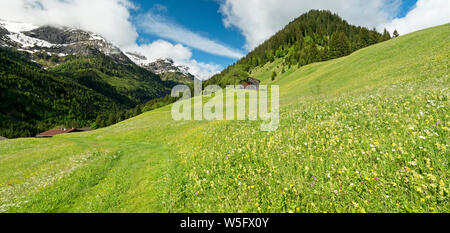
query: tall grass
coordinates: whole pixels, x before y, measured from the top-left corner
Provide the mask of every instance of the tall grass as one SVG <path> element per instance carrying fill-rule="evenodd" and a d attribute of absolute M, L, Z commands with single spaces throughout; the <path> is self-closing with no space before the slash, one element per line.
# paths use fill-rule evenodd
<path fill-rule="evenodd" d="M 260 132 L 260 121 L 172 121 L 170 114 L 170 105 L 104 129 L 86 133 L 60 136 L 50 139 L 19 139 L 0 142 L 0 212 L 332 212 L 449 212 L 449 118 L 448 114 L 449 94 L 448 68 L 450 25 L 445 25 L 404 36 L 361 50 L 347 57 L 299 68 L 292 67 L 281 75 L 282 64 L 278 61 L 252 72 L 254 76 L 270 84 L 280 85 L 281 105 L 280 128 L 273 132 Z M 274 69 L 280 74 L 274 82 L 269 78 Z"/>

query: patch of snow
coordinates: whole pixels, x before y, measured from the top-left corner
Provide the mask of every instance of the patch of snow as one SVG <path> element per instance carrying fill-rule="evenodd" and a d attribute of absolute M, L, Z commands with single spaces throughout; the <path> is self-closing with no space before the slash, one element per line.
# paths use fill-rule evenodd
<path fill-rule="evenodd" d="M 188 76 L 193 75 L 191 74 L 190 74 L 189 70 L 190 68 L 186 66 L 180 64 L 174 63 L 173 62 L 174 66 L 176 66 L 178 68 L 178 72 L 181 72 L 183 75 Z"/>
<path fill-rule="evenodd" d="M 16 50 L 20 51 L 27 52 L 31 54 L 35 53 L 33 52 L 35 51 L 32 51 L 24 49 L 19 48 Z"/>
<path fill-rule="evenodd" d="M 31 24 L 15 22 L 7 21 L 0 19 L 0 26 L 4 27 L 6 29 L 10 32 L 17 33 L 28 31 L 30 31 L 38 28 L 39 27 Z"/>
<path fill-rule="evenodd" d="M 144 57 L 144 56 L 134 52 L 133 53 L 127 52 L 123 53 L 132 61 L 136 64 L 140 66 L 144 66 L 149 64 L 152 62 L 147 59 L 148 58 L 143 59 L 139 57 L 137 57 L 140 56 Z M 133 54 L 137 54 L 135 55 Z"/>
<path fill-rule="evenodd" d="M 9 35 L 7 35 L 11 40 L 16 42 L 22 45 L 23 48 L 40 47 L 50 48 L 54 46 L 56 46 L 55 45 L 43 40 L 38 39 L 27 36 L 21 33 L 13 33 Z"/>
<path fill-rule="evenodd" d="M 46 41 L 34 38 L 27 36 L 21 32 L 23 32 L 30 31 L 38 28 L 39 27 L 31 24 L 16 22 L 8 21 L 0 19 L 0 25 L 11 33 L 8 35 L 9 39 L 20 44 L 22 48 L 40 47 L 44 47 L 49 48 L 54 46 L 54 45 Z"/>
<path fill-rule="evenodd" d="M 93 40 L 97 40 L 106 42 L 106 40 L 102 37 L 96 34 L 91 34 L 92 41 Z"/>

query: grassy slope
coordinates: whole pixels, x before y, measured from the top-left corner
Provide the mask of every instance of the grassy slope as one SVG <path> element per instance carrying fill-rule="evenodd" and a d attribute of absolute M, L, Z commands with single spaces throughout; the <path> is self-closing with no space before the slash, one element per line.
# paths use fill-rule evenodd
<path fill-rule="evenodd" d="M 80 127 L 91 126 L 99 114 L 108 116 L 134 108 L 149 101 L 164 97 L 171 92 L 169 87 L 177 84 L 163 82 L 160 77 L 136 65 L 119 64 L 111 58 L 98 52 L 94 52 L 88 56 L 68 56 L 60 59 L 61 64 L 43 70 L 41 66 L 29 60 L 41 57 L 38 53 L 33 55 L 13 49 L 0 47 L 0 100 L 0 135 L 10 138 L 27 137 L 36 135 L 54 127 Z M 48 60 L 53 61 L 53 57 Z"/>
<path fill-rule="evenodd" d="M 50 69 L 50 71 L 63 74 L 74 79 L 78 82 L 106 96 L 111 97 L 116 101 L 129 107 L 144 103 L 154 98 L 163 97 L 169 92 L 167 87 L 165 87 L 159 76 L 156 75 L 136 65 L 126 65 L 117 63 L 112 59 L 100 53 L 84 57 L 73 56 L 67 57 L 65 62 Z M 128 101 L 123 100 L 126 97 Z"/>
<path fill-rule="evenodd" d="M 18 52 L 11 49 L 0 47 L 0 135 L 5 136 L 9 138 L 31 136 L 49 129 L 49 128 L 59 124 L 70 124 L 75 118 L 80 125 L 89 125 L 89 122 L 96 117 L 99 112 L 104 112 L 110 110 L 119 110 L 121 106 L 116 102 L 86 87 L 81 85 L 68 77 L 43 70 L 40 66 L 34 63 L 29 60 L 29 54 L 25 52 Z"/>
<path fill-rule="evenodd" d="M 448 101 L 448 68 L 450 24 L 404 36 L 361 50 L 348 57 L 289 70 L 278 77 L 274 84 L 279 84 L 281 93 L 281 124 L 276 132 L 259 132 L 260 122 L 219 121 L 175 122 L 171 120 L 169 106 L 144 114 L 111 127 L 88 133 L 58 136 L 52 139 L 19 139 L 0 142 L 0 211 L 15 212 L 236 212 L 325 212 L 376 212 L 380 211 L 399 212 L 449 212 Z M 272 70 L 260 69 L 253 74 L 257 77 L 269 81 Z"/>

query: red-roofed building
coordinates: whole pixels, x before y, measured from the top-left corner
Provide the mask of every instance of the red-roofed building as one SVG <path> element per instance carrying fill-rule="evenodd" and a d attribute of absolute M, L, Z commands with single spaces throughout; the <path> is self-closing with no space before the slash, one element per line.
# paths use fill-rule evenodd
<path fill-rule="evenodd" d="M 241 84 L 241 88 L 243 89 L 258 90 L 259 90 L 260 80 L 253 78 L 249 77 L 246 81 Z"/>

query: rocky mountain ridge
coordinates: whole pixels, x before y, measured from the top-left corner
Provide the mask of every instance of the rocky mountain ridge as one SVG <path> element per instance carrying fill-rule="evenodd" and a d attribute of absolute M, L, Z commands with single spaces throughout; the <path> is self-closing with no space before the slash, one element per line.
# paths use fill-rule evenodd
<path fill-rule="evenodd" d="M 116 61 L 123 64 L 131 64 L 132 62 L 118 47 L 96 34 L 75 29 L 64 28 L 60 28 L 49 26 L 38 27 L 30 24 L 12 22 L 0 20 L 0 44 L 4 46 L 17 48 L 19 50 L 28 52 L 32 54 L 38 52 L 45 52 L 51 55 L 55 55 L 62 57 L 69 55 L 78 55 L 85 56 L 93 54 L 96 50 L 112 58 Z"/>
<path fill-rule="evenodd" d="M 65 28 L 50 26 L 43 26 L 39 27 L 31 24 L 17 22 L 13 22 L 0 19 L 0 46 L 9 47 L 14 47 L 19 50 L 28 52 L 31 54 L 38 53 L 46 53 L 49 55 L 55 55 L 59 57 L 64 57 L 70 55 L 88 56 L 98 51 L 118 62 L 122 64 L 130 64 L 134 63 L 156 74 L 163 76 L 169 73 L 183 76 L 183 79 L 194 79 L 194 75 L 189 73 L 189 68 L 184 66 L 176 65 L 173 60 L 165 58 L 161 58 L 153 62 L 149 61 L 146 57 L 137 53 L 127 52 L 122 52 L 120 48 L 99 35 L 81 30 L 77 29 Z"/>
<path fill-rule="evenodd" d="M 126 54 L 133 62 L 150 71 L 154 73 L 159 75 L 163 75 L 169 73 L 181 74 L 187 78 L 194 79 L 194 75 L 189 72 L 189 67 L 184 66 L 176 64 L 172 59 L 168 58 L 160 58 L 152 62 L 147 59 L 147 57 L 136 52 L 126 52 Z"/>

